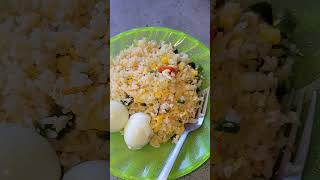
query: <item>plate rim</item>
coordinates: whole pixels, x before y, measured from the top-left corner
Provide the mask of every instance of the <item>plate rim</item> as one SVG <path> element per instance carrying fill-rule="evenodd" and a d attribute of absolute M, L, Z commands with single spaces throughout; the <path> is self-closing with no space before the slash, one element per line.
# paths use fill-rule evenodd
<path fill-rule="evenodd" d="M 111 44 L 116 41 L 123 36 L 131 34 L 138 32 L 155 30 L 165 32 L 170 32 L 184 36 L 193 42 L 199 45 L 201 48 L 206 50 L 209 55 L 209 62 L 211 61 L 210 56 L 210 49 L 200 41 L 197 39 L 186 33 L 170 28 L 159 26 L 150 26 L 148 27 L 140 27 L 131 29 L 120 33 L 115 35 L 110 38 L 110 47 L 111 49 Z M 205 154 L 201 160 L 197 161 L 191 166 L 182 171 L 179 172 L 174 175 L 176 176 L 169 176 L 168 180 L 169 179 L 174 179 L 182 177 L 191 173 L 197 169 L 205 163 L 210 157 L 210 149 L 209 151 L 205 153 Z M 133 180 L 149 179 L 151 178 L 146 178 L 130 176 L 126 174 L 121 173 L 120 171 L 111 167 L 111 162 L 110 165 L 110 171 L 111 175 L 120 178 L 124 179 Z M 209 127 L 211 123 L 209 122 Z M 110 56 L 111 58 L 111 53 Z M 210 86 L 210 81 L 209 84 Z M 209 112 L 210 114 L 210 109 Z M 210 134 L 209 137 L 210 139 Z M 210 121 L 210 117 L 209 120 Z"/>

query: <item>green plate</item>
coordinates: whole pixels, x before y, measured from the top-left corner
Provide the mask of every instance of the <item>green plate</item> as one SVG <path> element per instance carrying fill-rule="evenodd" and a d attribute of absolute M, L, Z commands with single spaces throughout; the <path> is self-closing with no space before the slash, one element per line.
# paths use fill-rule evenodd
<path fill-rule="evenodd" d="M 166 159 L 174 145 L 170 142 L 162 144 L 160 148 L 154 148 L 149 145 L 138 151 L 133 151 L 128 149 L 124 141 L 123 136 L 119 133 L 111 133 L 110 140 L 110 169 L 112 175 L 125 179 L 155 179 L 159 174 Z M 110 49 L 110 53 L 112 57 L 116 56 L 120 51 L 132 45 L 134 41 L 144 38 L 147 40 L 165 41 L 167 43 L 171 43 L 176 46 L 179 52 L 186 52 L 194 63 L 201 65 L 203 69 L 204 82 L 202 88 L 208 87 L 210 80 L 210 52 L 208 48 L 196 39 L 184 33 L 171 29 L 160 27 L 146 27 L 131 30 L 117 35 L 111 38 Z M 210 153 L 210 112 L 208 109 L 203 126 L 198 130 L 189 135 L 180 153 L 170 174 L 169 179 L 174 179 L 185 175 L 193 171 L 202 165 L 205 161 L 209 159 Z"/>
<path fill-rule="evenodd" d="M 320 86 L 320 25 L 319 16 L 320 18 L 320 13 L 319 9 L 320 5 L 320 1 L 316 0 L 284 0 L 278 1 L 274 0 L 273 3 L 276 12 L 279 12 L 287 10 L 291 11 L 298 20 L 298 24 L 296 30 L 294 34 L 294 38 L 298 46 L 302 51 L 305 57 L 297 58 L 294 66 L 295 82 L 295 88 L 301 88 L 313 83 L 312 87 L 317 87 L 318 90 Z M 312 134 L 311 144 L 306 165 L 304 170 L 303 180 L 315 180 L 320 179 L 320 125 L 319 102 L 318 100 L 317 112 Z"/>

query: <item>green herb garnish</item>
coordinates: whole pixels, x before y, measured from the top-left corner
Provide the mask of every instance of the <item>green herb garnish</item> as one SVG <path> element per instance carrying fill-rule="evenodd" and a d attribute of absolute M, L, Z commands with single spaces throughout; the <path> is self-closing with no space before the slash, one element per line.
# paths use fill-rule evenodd
<path fill-rule="evenodd" d="M 177 103 L 184 104 L 185 102 L 185 100 L 181 98 L 177 100 Z"/>
<path fill-rule="evenodd" d="M 281 31 L 282 35 L 289 37 L 292 35 L 296 28 L 297 24 L 297 20 L 295 16 L 288 10 L 286 10 L 282 16 L 278 24 L 276 24 L 276 27 Z"/>
<path fill-rule="evenodd" d="M 34 125 L 35 128 L 38 133 L 42 136 L 46 138 L 47 137 L 47 133 L 45 128 L 44 128 L 37 122 L 35 122 Z"/>
<path fill-rule="evenodd" d="M 214 123 L 216 124 L 215 126 L 215 130 L 229 133 L 234 133 L 234 134 L 239 132 L 240 128 L 240 125 L 239 124 L 235 122 L 227 121 L 226 118 L 224 118 L 219 122 Z"/>
<path fill-rule="evenodd" d="M 191 62 L 187 64 L 192 67 L 194 69 L 196 69 L 196 66 L 194 62 Z"/>
<path fill-rule="evenodd" d="M 295 45 L 293 44 L 295 43 L 289 42 L 289 41 L 287 38 L 286 40 L 281 42 L 281 44 L 275 45 L 271 48 L 274 49 L 281 49 L 283 50 L 285 57 L 286 55 L 291 56 L 298 56 L 302 57 L 304 55 L 299 51 L 301 50 L 297 49 Z"/>
<path fill-rule="evenodd" d="M 120 100 L 120 101 L 123 105 L 127 106 L 131 105 L 134 101 L 134 98 L 129 95 L 127 95 L 125 99 Z"/>
<path fill-rule="evenodd" d="M 203 67 L 201 65 L 197 65 L 196 68 L 196 69 L 200 75 L 203 71 Z"/>
<path fill-rule="evenodd" d="M 65 127 L 59 132 L 58 133 L 57 140 L 58 138 L 58 140 L 63 138 L 63 137 L 74 129 L 76 125 L 75 120 L 75 114 L 71 112 L 70 112 L 65 115 L 73 117 L 67 122 L 67 123 Z"/>

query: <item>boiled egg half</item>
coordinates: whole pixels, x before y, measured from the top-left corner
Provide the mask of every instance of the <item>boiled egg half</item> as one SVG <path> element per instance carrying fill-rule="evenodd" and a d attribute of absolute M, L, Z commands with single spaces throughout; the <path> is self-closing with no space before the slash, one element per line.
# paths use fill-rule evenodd
<path fill-rule="evenodd" d="M 135 150 L 140 149 L 146 145 L 147 144 L 148 144 L 153 134 L 152 127 L 151 129 L 150 123 L 151 119 L 149 115 L 148 115 L 144 113 L 140 112 L 132 115 L 128 121 L 124 131 L 124 138 L 127 145 L 129 149 Z"/>
<path fill-rule="evenodd" d="M 128 121 L 129 117 L 129 113 L 126 107 L 127 106 L 125 106 L 119 102 L 115 101 L 111 101 L 110 104 L 110 131 L 112 132 L 116 132 L 122 130 L 126 125 Z"/>

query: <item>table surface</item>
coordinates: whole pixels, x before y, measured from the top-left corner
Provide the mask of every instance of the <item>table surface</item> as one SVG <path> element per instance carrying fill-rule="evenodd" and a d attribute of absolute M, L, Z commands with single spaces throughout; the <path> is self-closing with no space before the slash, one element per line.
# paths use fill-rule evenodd
<path fill-rule="evenodd" d="M 162 26 L 172 28 L 186 33 L 194 37 L 195 37 L 209 47 L 210 41 L 210 0 L 168 0 L 164 1 L 160 0 L 121 0 L 110 0 L 110 33 L 111 37 L 120 33 L 134 28 L 150 26 Z"/>
<path fill-rule="evenodd" d="M 159 0 L 110 0 L 110 33 L 111 37 L 120 33 L 134 28 L 150 26 L 162 26 L 178 30 L 186 33 L 196 38 L 202 42 L 208 47 L 210 43 L 210 0 L 165 0 L 167 1 Z M 202 180 L 210 178 L 210 173 L 209 162 L 207 162 L 197 170 L 181 179 L 186 180 Z M 117 180 L 119 178 L 109 177 L 113 180 Z"/>

